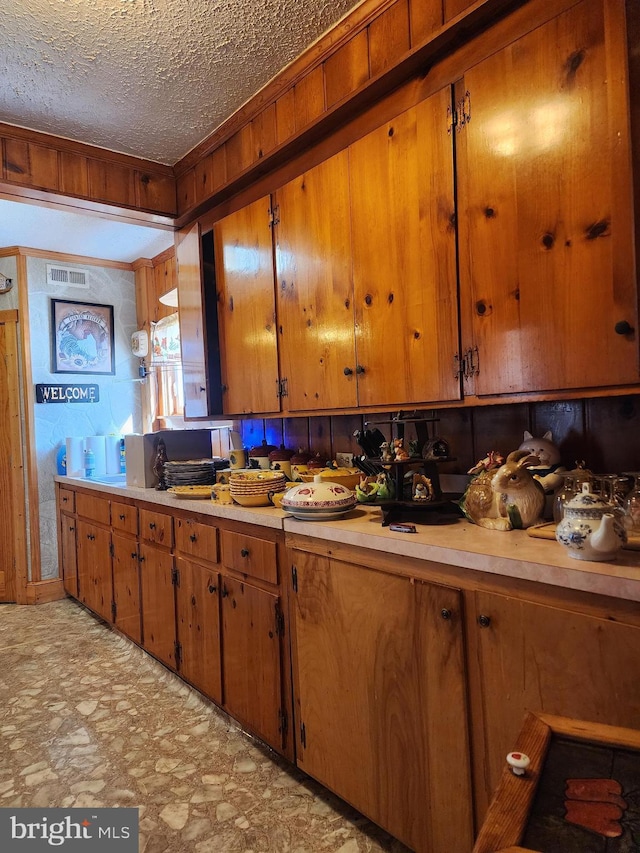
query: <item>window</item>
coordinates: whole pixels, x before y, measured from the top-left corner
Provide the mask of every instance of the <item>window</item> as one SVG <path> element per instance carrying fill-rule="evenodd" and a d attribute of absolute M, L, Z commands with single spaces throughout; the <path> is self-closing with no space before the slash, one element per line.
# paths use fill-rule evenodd
<path fill-rule="evenodd" d="M 154 324 L 152 334 L 152 348 L 151 377 L 156 381 L 151 383 L 151 404 L 156 418 L 177 416 L 182 417 L 184 408 L 179 321 L 177 311 Z"/>

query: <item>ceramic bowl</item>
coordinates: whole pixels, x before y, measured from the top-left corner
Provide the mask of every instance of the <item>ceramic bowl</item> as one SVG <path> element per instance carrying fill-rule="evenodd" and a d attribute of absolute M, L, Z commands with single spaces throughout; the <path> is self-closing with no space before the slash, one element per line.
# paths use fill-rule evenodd
<path fill-rule="evenodd" d="M 326 480 L 317 474 L 315 481 L 308 483 L 300 483 L 286 492 L 281 501 L 282 509 L 288 511 L 329 512 L 339 510 L 347 510 L 356 505 L 356 499 L 354 493 L 344 485 Z"/>
<path fill-rule="evenodd" d="M 271 504 L 268 494 L 263 494 L 250 495 L 238 494 L 231 494 L 233 501 L 244 507 L 253 507 L 270 506 Z"/>
<path fill-rule="evenodd" d="M 299 478 L 302 482 L 313 482 L 316 475 L 320 475 L 323 481 L 328 481 L 342 485 L 349 489 L 354 490 L 363 475 L 357 468 L 339 468 L 333 469 L 329 468 L 325 468 L 315 472 L 309 471 L 300 473 Z"/>

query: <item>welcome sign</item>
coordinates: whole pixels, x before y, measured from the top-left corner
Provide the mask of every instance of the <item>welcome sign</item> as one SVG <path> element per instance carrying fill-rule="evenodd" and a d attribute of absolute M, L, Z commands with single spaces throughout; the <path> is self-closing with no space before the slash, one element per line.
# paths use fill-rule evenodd
<path fill-rule="evenodd" d="M 35 386 L 37 403 L 92 403 L 99 402 L 99 386 L 96 384 L 36 384 Z"/>

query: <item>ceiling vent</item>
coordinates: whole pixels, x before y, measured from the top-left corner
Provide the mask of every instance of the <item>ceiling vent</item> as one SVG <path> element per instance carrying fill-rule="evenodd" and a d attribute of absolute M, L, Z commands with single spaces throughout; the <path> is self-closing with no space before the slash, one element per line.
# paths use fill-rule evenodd
<path fill-rule="evenodd" d="M 47 274 L 47 284 L 59 286 L 64 286 L 88 289 L 89 285 L 86 272 L 84 270 L 58 265 L 46 264 Z"/>

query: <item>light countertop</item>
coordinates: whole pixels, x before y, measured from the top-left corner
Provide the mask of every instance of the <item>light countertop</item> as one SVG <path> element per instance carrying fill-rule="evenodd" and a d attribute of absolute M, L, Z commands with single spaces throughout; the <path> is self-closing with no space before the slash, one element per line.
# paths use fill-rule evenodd
<path fill-rule="evenodd" d="M 56 476 L 57 482 L 107 493 L 115 497 L 122 496 L 170 508 L 191 511 L 216 517 L 246 522 L 318 539 L 499 575 L 533 581 L 640 602 L 640 551 L 622 550 L 614 562 L 581 561 L 571 558 L 559 544 L 553 541 L 532 538 L 523 531 L 498 531 L 481 528 L 464 520 L 444 525 L 418 525 L 416 534 L 395 532 L 381 525 L 380 508 L 359 506 L 338 520 L 313 522 L 294 519 L 274 507 L 246 508 L 235 505 L 221 505 L 209 500 L 177 498 L 169 493 L 135 487 L 107 485 L 80 478 Z"/>

